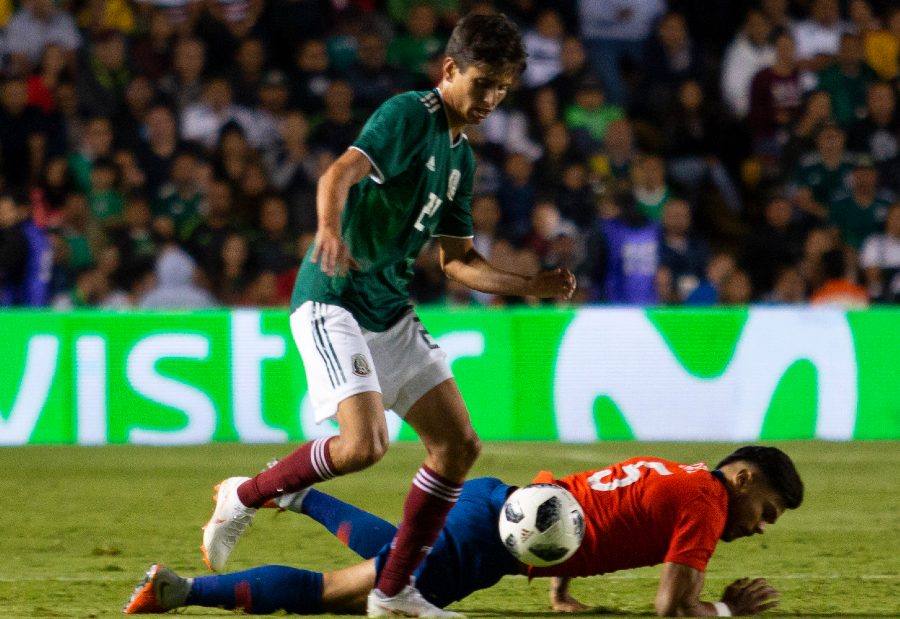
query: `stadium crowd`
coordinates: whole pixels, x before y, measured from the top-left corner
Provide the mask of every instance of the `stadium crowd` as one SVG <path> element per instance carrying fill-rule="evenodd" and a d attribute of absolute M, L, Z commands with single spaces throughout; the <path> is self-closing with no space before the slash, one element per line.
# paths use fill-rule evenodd
<path fill-rule="evenodd" d="M 460 14 L 502 10 L 520 26 L 529 55 L 527 71 L 503 105 L 466 133 L 479 158 L 472 210 L 476 248 L 499 267 L 523 273 L 560 265 L 578 274 L 580 303 L 661 304 L 830 303 L 852 308 L 900 301 L 900 122 L 896 108 L 900 70 L 900 7 L 881 0 L 773 0 L 714 2 L 699 0 L 268 0 L 0 0 L 0 306 L 143 308 L 287 305 L 298 266 L 315 234 L 315 179 L 355 138 L 365 117 L 394 93 L 432 88 L 438 81 L 445 39 Z M 417 303 L 500 305 L 534 300 L 494 298 L 462 288 L 442 276 L 436 246 L 420 255 L 412 288 Z"/>

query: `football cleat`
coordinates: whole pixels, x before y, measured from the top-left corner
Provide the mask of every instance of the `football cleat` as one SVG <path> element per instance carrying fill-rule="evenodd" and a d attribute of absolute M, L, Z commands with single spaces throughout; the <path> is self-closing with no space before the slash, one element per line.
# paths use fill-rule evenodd
<path fill-rule="evenodd" d="M 370 593 L 367 600 L 367 617 L 398 617 L 449 618 L 464 618 L 464 615 L 450 611 L 444 610 L 428 602 L 417 589 L 410 585 L 408 585 L 396 595 L 392 597 L 386 597 L 377 589 L 373 589 Z"/>
<path fill-rule="evenodd" d="M 124 607 L 122 613 L 130 614 L 162 613 L 184 605 L 191 588 L 191 582 L 187 579 L 180 577 L 173 571 L 160 564 L 152 564 L 142 580 L 136 587 L 131 597 Z"/>
<path fill-rule="evenodd" d="M 224 480 L 215 487 L 216 508 L 211 518 L 203 528 L 203 543 L 201 547 L 204 562 L 213 571 L 222 571 L 234 547 L 241 536 L 250 525 L 258 509 L 245 506 L 240 501 L 237 495 L 237 487 L 250 478 L 244 477 L 233 477 Z"/>

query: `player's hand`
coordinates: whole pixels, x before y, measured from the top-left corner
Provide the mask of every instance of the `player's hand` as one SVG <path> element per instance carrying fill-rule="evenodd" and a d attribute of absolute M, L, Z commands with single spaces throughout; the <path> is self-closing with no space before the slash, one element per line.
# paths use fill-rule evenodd
<path fill-rule="evenodd" d="M 311 257 L 312 262 L 319 263 L 323 272 L 327 275 L 340 277 L 346 275 L 349 268 L 358 268 L 340 234 L 326 228 L 319 228 L 316 234 L 314 248 Z"/>
<path fill-rule="evenodd" d="M 551 592 L 551 606 L 554 611 L 564 613 L 576 613 L 591 610 L 591 608 L 576 599 L 568 593 L 561 595 L 553 595 Z"/>
<path fill-rule="evenodd" d="M 559 300 L 567 300 L 571 298 L 576 288 L 576 280 L 574 275 L 567 269 L 557 268 L 552 270 L 542 271 L 529 278 L 528 283 L 528 295 L 543 298 L 553 298 Z"/>
<path fill-rule="evenodd" d="M 777 590 L 772 587 L 765 578 L 750 579 L 744 578 L 731 583 L 725 590 L 721 600 L 727 604 L 735 616 L 755 615 L 778 605 L 777 599 L 780 595 Z"/>
<path fill-rule="evenodd" d="M 591 609 L 573 597 L 569 592 L 569 588 L 570 578 L 555 577 L 551 579 L 549 595 L 552 609 L 557 612 L 572 613 L 583 612 Z"/>

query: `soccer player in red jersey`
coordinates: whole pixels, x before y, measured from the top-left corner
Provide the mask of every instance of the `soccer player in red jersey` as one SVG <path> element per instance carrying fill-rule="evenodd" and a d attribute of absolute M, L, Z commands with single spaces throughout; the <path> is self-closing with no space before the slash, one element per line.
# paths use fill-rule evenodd
<path fill-rule="evenodd" d="M 777 605 L 778 592 L 763 578 L 737 580 L 728 586 L 718 602 L 701 601 L 706 566 L 719 540 L 729 541 L 762 533 L 787 510 L 797 508 L 803 500 L 803 484 L 791 459 L 775 447 L 745 446 L 730 454 L 711 472 L 704 463 L 684 464 L 653 457 L 637 457 L 606 467 L 554 479 L 550 473 L 541 473 L 535 481 L 558 484 L 570 491 L 584 508 L 585 538 L 574 555 L 556 566 L 537 568 L 522 565 L 506 549 L 496 529 L 502 506 L 514 488 L 495 478 L 480 478 L 467 482 L 430 554 L 416 572 L 416 587 L 438 609 L 498 582 L 505 575 L 519 574 L 552 578 L 550 601 L 555 611 L 570 612 L 588 608 L 568 594 L 568 579 L 657 564 L 663 565 L 654 605 L 658 616 L 709 616 L 754 615 Z M 302 513 L 319 522 L 366 560 L 354 566 L 326 574 L 281 566 L 266 566 L 228 575 L 184 578 L 158 564 L 153 565 L 125 608 L 125 613 L 157 612 L 190 605 L 243 609 L 258 614 L 280 611 L 299 614 L 330 612 L 363 613 L 368 593 L 389 556 L 395 528 L 381 519 L 314 489 L 278 498 L 279 507 Z"/>

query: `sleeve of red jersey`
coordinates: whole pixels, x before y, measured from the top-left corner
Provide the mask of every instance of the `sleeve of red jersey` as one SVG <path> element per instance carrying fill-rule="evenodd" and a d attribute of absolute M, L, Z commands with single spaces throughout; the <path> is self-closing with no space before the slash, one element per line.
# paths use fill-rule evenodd
<path fill-rule="evenodd" d="M 710 495 L 701 495 L 684 505 L 680 511 L 666 556 L 665 561 L 689 566 L 704 572 L 724 529 L 726 514 L 719 503 Z"/>

